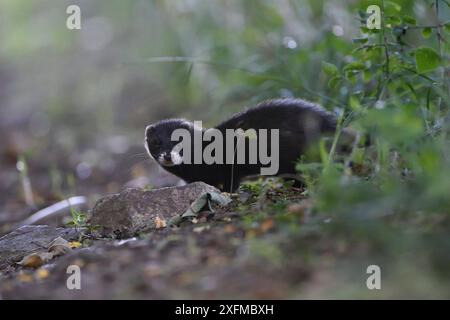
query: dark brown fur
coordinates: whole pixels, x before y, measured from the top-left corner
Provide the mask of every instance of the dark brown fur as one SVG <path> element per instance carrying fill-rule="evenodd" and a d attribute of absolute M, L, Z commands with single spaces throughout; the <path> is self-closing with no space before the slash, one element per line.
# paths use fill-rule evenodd
<path fill-rule="evenodd" d="M 255 129 L 258 133 L 258 129 L 279 129 L 279 175 L 296 175 L 295 166 L 300 157 L 306 152 L 309 147 L 325 134 L 333 134 L 336 129 L 336 120 L 335 116 L 316 104 L 300 99 L 277 99 L 260 103 L 256 106 L 236 114 L 215 127 L 225 136 L 225 129 Z M 260 174 L 261 164 L 235 164 L 233 169 L 230 164 L 180 164 L 172 166 L 163 166 L 166 170 L 179 177 L 187 182 L 202 181 L 217 187 L 225 191 L 235 190 L 243 177 Z M 193 132 L 193 126 L 191 122 L 181 119 L 171 119 L 158 122 L 148 127 L 146 131 L 146 141 L 149 151 L 156 160 L 162 152 L 169 152 L 177 143 L 170 140 L 171 132 L 178 128 L 185 128 Z M 204 147 L 209 142 L 204 142 Z"/>

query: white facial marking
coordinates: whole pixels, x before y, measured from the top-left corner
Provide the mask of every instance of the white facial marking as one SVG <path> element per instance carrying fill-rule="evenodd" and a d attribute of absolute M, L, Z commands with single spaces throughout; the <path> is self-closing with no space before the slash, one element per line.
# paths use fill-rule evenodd
<path fill-rule="evenodd" d="M 165 153 L 160 154 L 158 158 L 158 162 L 163 166 L 168 167 L 174 166 L 175 165 L 171 158 L 171 160 L 166 160 L 165 157 L 167 153 L 163 152 Z"/>
<path fill-rule="evenodd" d="M 154 159 L 151 153 L 150 152 L 148 145 L 149 144 L 145 141 L 144 140 L 144 145 L 147 152 L 149 156 L 153 159 Z"/>
<path fill-rule="evenodd" d="M 178 165 L 182 163 L 182 158 L 178 152 L 176 151 L 172 151 L 171 154 L 171 159 L 174 165 Z"/>
<path fill-rule="evenodd" d="M 144 145 L 147 152 L 151 159 L 155 159 L 154 158 L 149 149 L 149 148 L 146 137 L 147 137 L 147 132 L 149 128 L 150 126 L 151 128 L 151 125 L 147 125 L 149 126 L 146 126 L 144 138 Z"/>

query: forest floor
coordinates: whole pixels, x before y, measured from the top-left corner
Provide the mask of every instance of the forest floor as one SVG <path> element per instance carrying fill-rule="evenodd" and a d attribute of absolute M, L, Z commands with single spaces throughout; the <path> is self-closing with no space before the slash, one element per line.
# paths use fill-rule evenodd
<path fill-rule="evenodd" d="M 366 268 L 373 261 L 382 261 L 372 253 L 369 258 L 369 243 L 356 239 L 332 237 L 322 229 L 331 222 L 321 216 L 311 214 L 312 202 L 303 195 L 303 191 L 278 183 L 271 182 L 263 185 L 265 190 L 254 190 L 261 184 L 252 184 L 232 197 L 235 201 L 211 214 L 183 222 L 179 227 L 164 227 L 141 234 L 135 238 L 118 240 L 87 237 L 85 232 L 74 241 L 77 245 L 65 255 L 55 258 L 38 268 L 28 268 L 15 264 L 2 268 L 0 293 L 3 299 L 218 299 L 286 299 L 309 298 L 374 298 L 405 297 L 406 291 L 398 289 L 398 279 L 380 290 L 369 290 L 366 285 Z M 66 268 L 71 265 L 78 265 L 81 269 L 81 289 L 68 290 L 67 283 L 69 275 Z M 411 283 L 409 297 L 420 297 L 424 292 Z M 445 285 L 436 285 L 433 290 L 434 295 L 445 296 Z M 402 269 L 406 277 L 414 275 L 414 268 L 407 267 Z"/>
<path fill-rule="evenodd" d="M 258 298 L 265 299 L 295 297 L 297 287 L 313 277 L 313 272 L 303 256 L 295 254 L 291 258 L 284 257 L 294 246 L 280 237 L 274 217 L 268 216 L 249 220 L 243 206 L 249 208 L 258 204 L 252 195 L 246 194 L 248 205 L 236 200 L 228 207 L 217 210 L 212 217 L 205 217 L 193 222 L 189 221 L 178 227 L 167 227 L 149 232 L 128 240 L 94 239 L 80 236 L 81 247 L 74 249 L 68 254 L 55 259 L 37 269 L 13 265 L 3 270 L 1 292 L 3 298 L 78 298 L 82 299 L 97 298 Z M 82 265 L 82 290 L 68 290 L 66 286 L 66 267 L 72 264 Z M 287 197 L 296 197 L 298 190 L 283 193 L 278 192 L 271 195 L 270 202 Z M 303 220 L 306 208 L 300 207 L 290 214 L 294 219 Z"/>
<path fill-rule="evenodd" d="M 12 299 L 258 299 L 343 298 L 448 298 L 448 268 L 447 234 L 433 233 L 433 247 L 427 246 L 430 235 L 426 226 L 430 224 L 439 225 L 439 221 L 429 221 L 419 226 L 422 233 L 413 233 L 390 217 L 374 218 L 387 222 L 382 229 L 376 229 L 372 223 L 366 224 L 367 228 L 362 228 L 360 222 L 349 221 L 347 225 L 326 213 L 316 212 L 314 200 L 305 190 L 292 187 L 288 184 L 271 179 L 246 183 L 225 207 L 217 208 L 214 213 L 185 221 L 178 226 L 168 226 L 144 232 L 130 239 L 95 238 L 85 229 L 76 230 L 78 235 L 69 239 L 73 245 L 71 250 L 38 266 L 28 267 L 12 262 L 0 266 L 0 298 Z M 140 162 L 129 165 L 122 156 L 114 159 L 113 172 L 104 172 L 94 167 L 90 178 L 79 182 L 72 194 L 88 195 L 89 201 L 84 210 L 92 209 L 95 202 L 104 195 L 118 192 L 127 187 L 137 187 L 148 184 L 148 179 L 142 179 L 150 170 Z M 0 255 L 11 254 L 1 241 L 15 229 L 14 225 L 37 210 L 25 204 L 19 172 L 17 172 L 14 151 L 5 149 L 0 169 L 1 178 Z M 34 196 L 39 201 L 39 210 L 65 198 L 49 184 L 48 168 L 40 168 L 42 156 L 28 163 Z M 65 224 L 72 219 L 70 213 L 66 213 L 65 219 L 47 221 L 50 229 L 47 238 L 23 240 L 22 247 L 34 246 L 34 250 L 44 250 L 61 229 L 70 230 Z M 369 265 L 380 265 L 382 273 L 382 290 L 369 290 L 367 285 Z M 70 276 L 66 271 L 69 265 L 79 265 L 81 272 L 81 289 L 68 290 L 67 283 Z M 62 157 L 58 167 L 64 169 L 68 164 Z M 163 178 L 160 186 L 176 184 Z M 154 181 L 160 178 L 150 177 Z"/>

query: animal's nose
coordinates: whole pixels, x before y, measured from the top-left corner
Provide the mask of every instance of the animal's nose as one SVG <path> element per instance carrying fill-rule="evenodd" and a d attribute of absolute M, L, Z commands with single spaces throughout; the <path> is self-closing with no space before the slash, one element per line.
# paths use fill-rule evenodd
<path fill-rule="evenodd" d="M 164 153 L 164 160 L 169 161 L 173 160 L 171 158 L 171 157 L 170 153 L 166 153 L 165 155 Z"/>

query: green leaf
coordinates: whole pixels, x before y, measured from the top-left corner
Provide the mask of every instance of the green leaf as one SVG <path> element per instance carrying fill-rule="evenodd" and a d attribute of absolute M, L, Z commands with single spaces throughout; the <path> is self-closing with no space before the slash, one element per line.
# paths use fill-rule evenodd
<path fill-rule="evenodd" d="M 365 69 L 365 65 L 361 62 L 357 61 L 348 64 L 342 69 L 345 71 L 360 71 Z"/>
<path fill-rule="evenodd" d="M 417 71 L 420 73 L 424 73 L 427 72 L 432 71 L 438 67 L 439 67 L 440 63 L 440 57 L 437 52 L 433 49 L 428 47 L 421 47 L 423 48 L 418 48 L 415 52 L 415 58 Z"/>
<path fill-rule="evenodd" d="M 449 22 L 445 24 L 444 25 L 444 30 L 449 33 L 450 33 L 450 22 Z"/>
<path fill-rule="evenodd" d="M 402 21 L 399 17 L 395 16 L 387 16 L 386 19 L 387 22 L 394 25 L 400 25 Z"/>
<path fill-rule="evenodd" d="M 370 30 L 366 27 L 364 26 L 363 25 L 360 29 L 361 33 L 367 34 L 367 32 L 368 34 Z"/>
<path fill-rule="evenodd" d="M 338 84 L 342 79 L 342 77 L 340 76 L 336 76 L 332 78 L 328 81 L 328 87 L 332 89 L 336 88 Z"/>
<path fill-rule="evenodd" d="M 428 27 L 426 27 L 422 30 L 422 34 L 424 38 L 429 38 L 431 36 L 432 32 L 432 28 Z"/>
<path fill-rule="evenodd" d="M 385 9 L 394 9 L 396 11 L 401 11 L 401 6 L 398 4 L 394 2 L 390 1 L 385 1 Z"/>
<path fill-rule="evenodd" d="M 372 72 L 369 70 L 365 70 L 363 73 L 363 79 L 365 82 L 369 82 L 373 77 L 373 72 Z"/>
<path fill-rule="evenodd" d="M 326 74 L 330 76 L 335 76 L 339 74 L 338 68 L 334 64 L 323 61 L 322 64 L 322 68 L 325 73 Z"/>
<path fill-rule="evenodd" d="M 351 109 L 354 110 L 359 110 L 361 107 L 361 105 L 358 98 L 355 96 L 351 96 L 349 100 L 349 104 Z"/>
<path fill-rule="evenodd" d="M 351 40 L 355 43 L 359 43 L 363 44 L 367 43 L 368 39 L 367 37 L 362 37 L 360 38 L 354 38 Z"/>
<path fill-rule="evenodd" d="M 403 22 L 407 24 L 414 25 L 416 25 L 417 24 L 416 19 L 412 18 L 414 17 L 408 16 L 404 16 L 403 18 Z"/>

